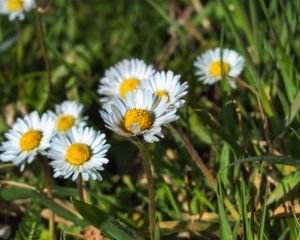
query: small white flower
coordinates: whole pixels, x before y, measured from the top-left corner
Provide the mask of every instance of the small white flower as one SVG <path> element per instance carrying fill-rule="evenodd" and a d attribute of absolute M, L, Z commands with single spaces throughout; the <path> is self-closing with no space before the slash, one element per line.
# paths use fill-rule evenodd
<path fill-rule="evenodd" d="M 45 155 L 47 150 L 50 145 L 51 138 L 55 135 L 55 124 L 53 120 L 49 115 L 45 113 L 40 117 L 38 113 L 35 111 L 28 115 L 23 118 L 18 118 L 14 125 L 12 127 L 5 135 L 7 141 L 3 142 L 0 148 L 1 153 L 0 156 L 0 160 L 6 162 L 10 161 L 17 165 L 21 165 L 21 171 L 23 171 L 26 161 L 30 164 L 34 160 L 38 153 Z"/>
<path fill-rule="evenodd" d="M 163 96 L 167 96 L 167 101 L 170 106 L 174 106 L 177 108 L 182 107 L 185 102 L 185 100 L 181 98 L 187 95 L 188 84 L 185 81 L 182 85 L 180 82 L 180 75 L 174 75 L 173 71 L 169 71 L 165 72 L 164 71 L 160 72 L 157 72 L 154 76 L 149 79 L 149 81 L 146 81 L 143 87 L 150 90 L 150 91 L 154 93 L 160 98 Z"/>
<path fill-rule="evenodd" d="M 19 18 L 19 20 L 24 20 L 25 16 L 24 13 L 34 8 L 35 6 L 35 1 L 33 0 L 0 0 L 0 14 L 10 15 L 9 16 L 9 20 L 12 21 L 16 19 L 17 18 Z"/>
<path fill-rule="evenodd" d="M 137 136 L 143 136 L 145 141 L 150 142 L 158 141 L 159 140 L 157 136 L 162 137 L 161 127 L 166 124 L 179 119 L 176 115 L 176 108 L 168 108 L 167 97 L 164 96 L 159 99 L 155 94 L 145 89 L 139 89 L 133 92 L 127 92 L 126 99 L 120 97 L 116 97 L 110 102 L 103 106 L 104 110 L 100 110 L 100 113 L 105 123 L 106 127 L 119 134 L 120 135 L 128 137 Z"/>
<path fill-rule="evenodd" d="M 54 118 L 56 125 L 56 130 L 61 133 L 65 132 L 74 126 L 85 126 L 85 121 L 88 117 L 82 117 L 84 108 L 82 104 L 77 104 L 76 102 L 72 101 L 65 101 L 58 105 L 55 105 L 55 113 L 51 111 L 47 112 Z"/>
<path fill-rule="evenodd" d="M 102 96 L 100 100 L 104 103 L 110 101 L 116 96 L 120 96 L 124 98 L 126 97 L 126 92 L 130 92 L 136 90 L 143 82 L 148 80 L 155 72 L 155 71 L 151 65 L 147 65 L 143 60 L 134 59 L 128 60 L 127 59 L 118 63 L 114 66 L 107 70 L 104 77 L 100 79 L 100 85 L 98 91 L 98 93 Z"/>
<path fill-rule="evenodd" d="M 82 176 L 83 180 L 87 181 L 90 177 L 95 180 L 103 180 L 99 172 L 104 169 L 102 165 L 108 163 L 108 160 L 105 156 L 110 146 L 110 145 L 106 143 L 105 135 L 100 132 L 88 127 L 73 127 L 65 134 L 60 134 L 53 138 L 50 149 L 48 152 L 48 158 L 53 159 L 50 163 L 54 170 L 54 177 L 60 176 L 66 178 L 72 177 L 73 182 L 77 179 L 80 173 Z"/>
<path fill-rule="evenodd" d="M 196 61 L 194 62 L 194 66 L 196 69 L 195 75 L 199 77 L 199 81 L 203 82 L 203 84 L 207 84 L 211 85 L 222 79 L 222 72 L 226 76 L 231 77 L 235 77 L 239 76 L 242 71 L 244 67 L 244 59 L 236 51 L 228 49 L 223 49 L 217 48 L 206 51 L 203 55 L 197 57 Z M 232 87 L 235 87 L 235 81 L 233 80 L 228 81 Z"/>

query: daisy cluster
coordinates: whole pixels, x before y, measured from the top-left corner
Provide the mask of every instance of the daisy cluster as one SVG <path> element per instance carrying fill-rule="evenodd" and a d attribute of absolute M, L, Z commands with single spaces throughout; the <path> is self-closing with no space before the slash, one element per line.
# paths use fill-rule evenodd
<path fill-rule="evenodd" d="M 175 74 L 171 71 L 165 71 L 157 72 L 151 65 L 147 65 L 144 61 L 135 59 L 121 61 L 106 71 L 104 77 L 100 79 L 100 84 L 98 92 L 101 96 L 100 100 L 103 104 L 103 108 L 100 112 L 106 127 L 120 135 L 127 137 L 142 137 L 147 142 L 159 141 L 159 137 L 163 137 L 162 130 L 163 126 L 178 119 L 177 112 L 178 108 L 182 107 L 185 102 L 183 98 L 187 95 L 188 86 L 187 82 L 180 83 L 180 76 Z"/>
<path fill-rule="evenodd" d="M 49 164 L 53 167 L 54 177 L 60 176 L 66 178 L 70 177 L 75 181 L 81 173 L 82 178 L 87 181 L 90 178 L 100 180 L 102 179 L 99 171 L 103 170 L 103 165 L 107 163 L 106 153 L 110 147 L 106 142 L 105 135 L 102 133 L 86 126 L 86 117 L 83 116 L 83 105 L 72 101 L 66 101 L 61 104 L 55 106 L 55 111 L 49 111 L 41 115 L 41 116 L 35 111 L 22 118 L 18 118 L 10 130 L 5 134 L 6 140 L 0 147 L 0 160 L 4 162 L 11 162 L 16 165 L 20 166 L 21 171 L 24 170 L 26 163 L 31 163 L 35 158 L 44 156 L 52 160 Z"/>
<path fill-rule="evenodd" d="M 106 154 L 111 145 L 106 143 L 105 134 L 86 126 L 87 117 L 83 116 L 84 106 L 72 101 L 66 101 L 56 106 L 54 111 L 48 111 L 41 116 L 35 111 L 22 118 L 17 119 L 11 129 L 5 134 L 6 140 L 0 145 L 0 160 L 4 162 L 12 162 L 23 171 L 27 162 L 29 164 L 38 156 L 44 156 L 51 160 L 49 164 L 53 167 L 54 177 L 71 178 L 75 181 L 80 174 L 84 180 L 93 179 L 101 180 L 102 178 L 99 172 L 108 161 Z M 142 139 L 146 142 L 156 142 L 163 136 L 162 127 L 178 119 L 178 111 L 185 103 L 184 97 L 188 94 L 188 82 L 181 82 L 180 77 L 171 71 L 156 71 L 151 65 L 147 65 L 144 61 L 136 59 L 126 59 L 109 68 L 100 80 L 98 91 L 100 95 L 100 101 L 103 105 L 100 113 L 106 127 L 120 135 L 130 138 Z M 198 57 L 194 63 L 196 69 L 195 73 L 203 84 L 213 84 L 219 81 L 224 77 L 228 77 L 231 86 L 235 87 L 235 80 L 244 68 L 244 59 L 234 50 L 216 48 L 208 51 Z M 25 4 L 24 0 L 0 0 L 0 7 L 3 3 L 18 4 L 19 1 Z"/>

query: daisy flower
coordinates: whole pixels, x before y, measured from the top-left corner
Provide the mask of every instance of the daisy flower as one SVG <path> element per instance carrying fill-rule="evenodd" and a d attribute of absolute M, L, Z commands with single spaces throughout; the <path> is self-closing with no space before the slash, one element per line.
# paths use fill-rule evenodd
<path fill-rule="evenodd" d="M 105 72 L 105 76 L 100 79 L 100 85 L 98 91 L 98 93 L 102 96 L 100 100 L 104 103 L 110 101 L 113 97 L 117 96 L 126 97 L 126 92 L 130 92 L 135 90 L 145 81 L 149 79 L 153 75 L 155 71 L 151 65 L 147 65 L 143 60 L 133 59 L 130 60 L 124 60 L 120 62 L 113 66 Z"/>
<path fill-rule="evenodd" d="M 163 137 L 161 130 L 162 125 L 164 125 L 173 121 L 177 120 L 176 112 L 176 108 L 168 108 L 167 97 L 163 95 L 159 100 L 156 94 L 152 93 L 148 90 L 144 89 L 139 89 L 133 92 L 127 92 L 126 99 L 119 97 L 115 97 L 111 102 L 104 105 L 100 113 L 105 123 L 106 127 L 119 134 L 120 135 L 128 137 L 137 136 L 143 136 L 146 142 L 152 142 L 160 140 L 156 136 Z"/>
<path fill-rule="evenodd" d="M 51 146 L 48 152 L 48 158 L 53 159 L 50 163 L 54 170 L 54 177 L 60 176 L 66 178 L 72 177 L 73 182 L 77 179 L 80 173 L 82 176 L 83 180 L 87 181 L 90 177 L 95 180 L 103 180 L 99 172 L 104 169 L 102 165 L 108 163 L 108 160 L 105 155 L 110 147 L 110 145 L 106 143 L 105 135 L 100 132 L 88 127 L 81 127 L 73 127 L 65 134 L 60 134 L 53 138 L 51 142 Z"/>
<path fill-rule="evenodd" d="M 33 0 L 0 0 L 0 13 L 3 14 L 9 15 L 9 20 L 12 21 L 16 19 L 17 18 L 19 18 L 19 20 L 24 20 L 25 16 L 24 13 L 34 8 L 35 6 L 35 1 Z"/>
<path fill-rule="evenodd" d="M 185 100 L 181 98 L 187 95 L 188 84 L 185 82 L 181 84 L 180 81 L 180 75 L 176 75 L 171 71 L 166 71 L 168 72 L 161 71 L 163 72 L 158 72 L 146 82 L 145 83 L 144 87 L 154 93 L 160 98 L 163 96 L 167 96 L 167 101 L 170 106 L 174 106 L 177 108 L 182 107 L 185 102 Z"/>
<path fill-rule="evenodd" d="M 61 133 L 65 132 L 74 126 L 84 126 L 85 124 L 85 120 L 88 118 L 82 116 L 84 108 L 82 104 L 77 104 L 76 102 L 72 101 L 65 101 L 55 106 L 55 113 L 51 111 L 47 112 L 55 119 L 56 126 L 56 130 Z"/>
<path fill-rule="evenodd" d="M 235 77 L 239 76 L 242 71 L 244 67 L 244 59 L 236 51 L 228 49 L 223 49 L 217 48 L 206 51 L 205 53 L 197 57 L 196 61 L 194 62 L 194 66 L 196 69 L 195 75 L 199 77 L 199 81 L 203 82 L 203 84 L 207 84 L 211 85 L 222 79 L 222 74 L 229 77 Z M 231 87 L 235 87 L 235 83 L 234 79 L 229 81 Z"/>
<path fill-rule="evenodd" d="M 13 164 L 21 166 L 21 171 L 23 171 L 25 166 L 26 162 L 30 164 L 35 158 L 39 153 L 45 155 L 47 149 L 50 145 L 51 138 L 55 135 L 55 124 L 53 120 L 49 115 L 45 113 L 40 117 L 38 113 L 35 111 L 28 115 L 23 118 L 19 118 L 12 127 L 5 135 L 7 141 L 3 142 L 0 148 L 0 160 L 4 162 L 13 162 Z"/>

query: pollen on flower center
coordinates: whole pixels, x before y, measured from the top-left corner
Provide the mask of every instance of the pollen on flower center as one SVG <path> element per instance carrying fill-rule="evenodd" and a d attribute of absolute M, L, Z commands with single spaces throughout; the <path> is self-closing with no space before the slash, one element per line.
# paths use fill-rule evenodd
<path fill-rule="evenodd" d="M 223 71 L 223 72 L 226 76 L 229 73 L 230 69 L 230 65 L 228 63 L 224 62 L 223 61 L 223 65 L 221 61 L 215 61 L 213 62 L 212 62 L 209 68 L 209 71 L 212 76 L 217 77 L 221 77 L 222 73 L 222 69 Z M 223 66 L 223 70 L 222 68 Z"/>
<path fill-rule="evenodd" d="M 129 91 L 133 91 L 140 85 L 140 81 L 137 79 L 133 78 L 129 78 L 125 80 L 124 80 L 120 86 L 120 94 L 124 99 L 126 96 L 126 92 Z"/>
<path fill-rule="evenodd" d="M 29 151 L 34 149 L 39 146 L 40 142 L 42 138 L 42 133 L 39 131 L 32 129 L 31 129 L 26 132 L 26 133 L 21 136 L 20 143 L 20 147 L 22 151 Z"/>
<path fill-rule="evenodd" d="M 81 165 L 90 159 L 91 155 L 90 149 L 89 148 L 86 144 L 78 143 L 74 143 L 68 147 L 66 154 L 66 158 L 68 162 L 74 165 L 78 165 L 77 166 Z"/>
<path fill-rule="evenodd" d="M 71 115 L 64 115 L 60 116 L 57 120 L 57 130 L 61 132 L 63 132 L 67 130 L 73 126 L 75 122 L 75 118 Z"/>
<path fill-rule="evenodd" d="M 150 113 L 149 111 L 141 109 L 131 109 L 126 112 L 124 119 L 124 128 L 129 132 L 133 133 L 132 129 L 136 124 L 139 128 L 141 132 L 142 131 L 148 129 L 152 126 L 153 122 L 153 118 Z"/>
<path fill-rule="evenodd" d="M 167 102 L 169 102 L 170 98 L 168 92 L 162 90 L 158 90 L 157 92 L 156 90 L 156 94 L 158 98 L 158 101 L 161 97 L 166 96 L 167 98 Z"/>
<path fill-rule="evenodd" d="M 10 11 L 17 11 L 23 9 L 24 5 L 24 0 L 8 0 L 7 3 L 7 9 Z"/>

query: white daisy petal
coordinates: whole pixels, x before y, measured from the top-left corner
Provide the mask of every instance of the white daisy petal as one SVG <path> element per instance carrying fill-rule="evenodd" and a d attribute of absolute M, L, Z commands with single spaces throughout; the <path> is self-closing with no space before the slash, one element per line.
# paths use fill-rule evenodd
<path fill-rule="evenodd" d="M 100 79 L 100 83 L 99 87 L 98 92 L 101 96 L 101 102 L 105 103 L 111 100 L 116 96 L 119 96 L 125 98 L 127 92 L 133 91 L 140 87 L 145 82 L 156 72 L 151 65 L 147 65 L 143 60 L 133 59 L 128 60 L 126 59 L 113 66 L 105 72 L 105 76 Z"/>
<path fill-rule="evenodd" d="M 131 92 L 127 92 L 125 100 L 118 97 L 110 102 L 110 104 L 106 104 L 103 106 L 104 110 L 100 110 L 100 113 L 107 127 L 118 134 L 128 137 L 137 136 L 143 136 L 146 142 L 159 141 L 158 137 L 162 137 L 161 126 L 171 122 L 177 119 L 176 113 L 177 107 L 170 107 L 167 103 L 167 97 L 163 97 L 158 100 L 156 94 L 146 89 L 141 89 Z M 127 109 L 124 113 L 120 108 Z M 123 102 L 121 107 L 118 102 Z"/>
<path fill-rule="evenodd" d="M 41 116 L 35 111 L 28 115 L 23 118 L 19 118 L 12 127 L 5 135 L 7 141 L 3 142 L 0 148 L 0 160 L 5 162 L 10 161 L 16 165 L 20 165 L 22 171 L 24 168 L 26 163 L 30 163 L 34 160 L 38 153 L 45 155 L 45 150 L 49 147 L 49 143 L 52 138 L 55 134 L 55 123 L 53 118 L 46 113 Z"/>
<path fill-rule="evenodd" d="M 77 104 L 76 102 L 72 101 L 65 101 L 60 104 L 55 105 L 55 112 L 51 111 L 47 111 L 49 112 L 47 113 L 55 119 L 56 127 L 56 131 L 59 133 L 64 133 L 74 126 L 85 126 L 86 124 L 87 117 L 83 115 L 84 108 L 82 104 Z"/>
<path fill-rule="evenodd" d="M 244 59 L 236 51 L 228 49 L 223 49 L 217 48 L 215 49 L 206 51 L 206 52 L 199 56 L 197 58 L 194 63 L 195 70 L 195 74 L 198 78 L 198 80 L 204 84 L 212 85 L 222 79 L 222 74 L 229 77 L 233 78 L 239 76 L 242 71 L 244 67 Z M 233 88 L 237 87 L 233 80 L 229 80 L 229 85 Z"/>
<path fill-rule="evenodd" d="M 48 152 L 48 158 L 53 159 L 50 164 L 53 168 L 55 173 L 54 176 L 57 177 L 71 178 L 74 182 L 78 177 L 80 173 L 84 181 L 88 181 L 91 176 L 91 178 L 101 180 L 102 178 L 96 170 L 101 170 L 103 169 L 102 165 L 108 163 L 108 159 L 106 158 L 106 154 L 111 145 L 106 144 L 105 135 L 91 128 L 79 126 L 74 126 L 63 135 L 58 135 L 54 137 L 50 144 L 50 148 Z"/>
<path fill-rule="evenodd" d="M 8 15 L 9 16 L 9 20 L 12 21 L 16 19 L 18 19 L 22 21 L 25 17 L 24 13 L 29 11 L 34 8 L 35 8 L 35 1 L 33 0 L 0 0 L 0 14 Z"/>
<path fill-rule="evenodd" d="M 188 84 L 185 81 L 182 85 L 180 82 L 180 77 L 179 75 L 175 75 L 172 71 L 166 71 L 168 72 L 161 71 L 163 72 L 158 72 L 153 76 L 149 79 L 149 81 L 144 82 L 143 87 L 151 91 L 151 92 L 156 94 L 159 98 L 163 96 L 167 96 L 167 101 L 169 106 L 176 106 L 177 108 L 182 107 L 183 103 L 180 99 L 187 95 Z"/>

